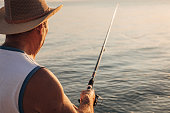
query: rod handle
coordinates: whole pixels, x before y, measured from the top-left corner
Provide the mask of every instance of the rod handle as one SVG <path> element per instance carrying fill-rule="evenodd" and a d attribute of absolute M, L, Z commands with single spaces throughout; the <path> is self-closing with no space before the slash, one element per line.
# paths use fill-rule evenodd
<path fill-rule="evenodd" d="M 87 89 L 89 89 L 93 88 L 94 80 L 94 78 L 92 77 L 89 82 L 88 85 Z"/>

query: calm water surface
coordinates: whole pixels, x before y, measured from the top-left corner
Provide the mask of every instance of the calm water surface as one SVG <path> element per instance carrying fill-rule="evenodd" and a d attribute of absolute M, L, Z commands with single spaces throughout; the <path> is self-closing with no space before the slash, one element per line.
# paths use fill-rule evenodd
<path fill-rule="evenodd" d="M 148 1 L 144 0 L 119 0 L 120 5 L 106 46 L 106 50 L 104 54 L 98 71 L 96 76 L 95 87 L 96 92 L 103 98 L 103 103 L 99 103 L 99 105 L 95 107 L 95 113 L 170 113 L 170 1 L 166 0 L 152 0 Z M 49 68 L 57 77 L 63 86 L 65 92 L 70 99 L 74 104 L 78 105 L 77 99 L 79 98 L 80 91 L 85 89 L 92 73 L 108 27 L 110 22 L 113 11 L 115 7 L 116 1 L 107 0 L 91 1 L 84 1 L 80 2 L 72 2 L 65 1 L 63 9 L 56 15 L 50 19 L 49 26 L 49 32 L 47 36 L 45 44 L 37 57 L 37 62 Z M 48 3 L 53 6 L 53 1 Z M 3 42 L 3 37 L 0 41 Z"/>

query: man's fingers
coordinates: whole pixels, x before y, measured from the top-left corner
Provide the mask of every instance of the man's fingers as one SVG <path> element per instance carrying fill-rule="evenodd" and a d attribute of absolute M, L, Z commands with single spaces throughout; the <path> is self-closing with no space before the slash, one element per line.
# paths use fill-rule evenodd
<path fill-rule="evenodd" d="M 94 92 L 94 90 L 92 89 L 89 89 L 82 91 L 81 95 L 82 93 L 83 95 L 86 94 L 93 94 Z"/>

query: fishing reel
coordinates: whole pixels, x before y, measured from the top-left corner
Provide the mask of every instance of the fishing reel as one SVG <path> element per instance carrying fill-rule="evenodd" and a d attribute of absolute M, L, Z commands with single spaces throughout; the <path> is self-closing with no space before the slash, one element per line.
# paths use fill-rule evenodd
<path fill-rule="evenodd" d="M 93 106 L 96 106 L 99 101 L 97 100 L 101 99 L 103 101 L 102 97 L 97 94 L 95 96 L 95 100 Z M 100 103 L 102 103 L 101 101 Z"/>

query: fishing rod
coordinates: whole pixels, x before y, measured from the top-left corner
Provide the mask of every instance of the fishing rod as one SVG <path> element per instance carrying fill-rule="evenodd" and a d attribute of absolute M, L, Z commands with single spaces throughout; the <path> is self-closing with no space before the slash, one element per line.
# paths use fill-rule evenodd
<path fill-rule="evenodd" d="M 93 72 L 92 75 L 92 76 L 88 84 L 88 85 L 92 86 L 93 89 L 94 80 L 97 70 L 99 66 L 99 64 L 101 60 L 103 53 L 104 52 L 106 43 L 110 33 L 113 22 L 118 8 L 119 4 L 117 4 L 113 14 L 111 22 L 106 35 L 105 39 L 100 52 L 98 59 Z M 92 87 L 88 87 L 87 89 L 91 88 Z"/>
<path fill-rule="evenodd" d="M 89 89 L 93 88 L 94 81 L 97 70 L 99 66 L 99 64 L 101 60 L 103 53 L 104 52 L 106 43 L 110 33 L 114 19 L 118 8 L 119 4 L 117 4 L 112 17 L 110 25 L 106 34 L 106 36 L 103 44 L 101 50 L 96 64 L 93 72 L 90 80 L 89 80 L 87 89 Z M 97 103 L 97 101 L 100 96 L 98 95 L 96 95 L 95 98 L 94 107 Z"/>

